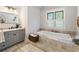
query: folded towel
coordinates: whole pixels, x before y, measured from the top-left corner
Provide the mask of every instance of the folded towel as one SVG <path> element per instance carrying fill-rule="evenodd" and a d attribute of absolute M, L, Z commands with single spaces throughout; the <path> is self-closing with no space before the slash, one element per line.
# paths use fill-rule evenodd
<path fill-rule="evenodd" d="M 0 31 L 0 43 L 5 42 L 4 32 Z"/>
<path fill-rule="evenodd" d="M 31 36 L 36 37 L 38 35 L 34 34 L 30 34 Z"/>

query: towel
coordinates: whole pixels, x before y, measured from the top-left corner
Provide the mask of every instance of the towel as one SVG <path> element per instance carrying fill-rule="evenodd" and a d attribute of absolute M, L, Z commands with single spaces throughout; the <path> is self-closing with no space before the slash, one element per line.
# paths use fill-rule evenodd
<path fill-rule="evenodd" d="M 0 31 L 0 43 L 5 42 L 4 32 L 2 31 Z"/>
<path fill-rule="evenodd" d="M 38 35 L 34 34 L 30 34 L 31 36 L 36 37 Z"/>

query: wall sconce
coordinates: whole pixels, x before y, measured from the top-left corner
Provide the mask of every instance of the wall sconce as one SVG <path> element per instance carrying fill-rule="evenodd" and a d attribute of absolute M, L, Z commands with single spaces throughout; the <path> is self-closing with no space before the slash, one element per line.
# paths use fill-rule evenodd
<path fill-rule="evenodd" d="M 16 8 L 9 6 L 5 6 L 9 9 L 16 10 Z"/>

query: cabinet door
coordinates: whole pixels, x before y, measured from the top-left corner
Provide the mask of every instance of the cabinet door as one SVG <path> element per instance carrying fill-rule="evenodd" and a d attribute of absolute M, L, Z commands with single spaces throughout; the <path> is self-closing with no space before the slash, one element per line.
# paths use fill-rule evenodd
<path fill-rule="evenodd" d="M 5 37 L 5 41 L 6 41 L 8 46 L 12 45 L 16 43 L 18 38 L 18 34 L 17 31 L 9 31 L 11 32 L 6 32 L 4 33 Z"/>
<path fill-rule="evenodd" d="M 5 40 L 5 41 L 7 45 L 7 47 L 11 45 L 12 45 L 12 36 L 11 32 L 4 32 Z"/>
<path fill-rule="evenodd" d="M 4 42 L 2 43 L 0 43 L 0 51 L 5 48 L 7 47 L 6 43 Z"/>
<path fill-rule="evenodd" d="M 12 38 L 11 36 L 13 42 L 16 43 L 19 38 L 18 35 L 19 37 L 19 31 L 14 31 L 10 34 L 12 34 Z"/>
<path fill-rule="evenodd" d="M 25 40 L 25 30 L 23 29 L 19 31 L 19 39 L 20 41 Z"/>
<path fill-rule="evenodd" d="M 20 30 L 13 31 L 12 36 L 13 43 L 16 43 L 24 40 L 25 38 L 25 30 L 24 29 L 20 29 Z"/>

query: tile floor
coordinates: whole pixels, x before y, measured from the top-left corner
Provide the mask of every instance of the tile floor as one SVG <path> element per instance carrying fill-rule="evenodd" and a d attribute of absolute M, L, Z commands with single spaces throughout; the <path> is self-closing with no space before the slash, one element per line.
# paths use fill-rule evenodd
<path fill-rule="evenodd" d="M 44 51 L 31 44 L 25 41 L 24 41 L 22 42 L 21 42 L 15 45 L 8 48 L 2 51 L 5 52 L 42 52 Z"/>
<path fill-rule="evenodd" d="M 40 38 L 38 42 L 34 43 L 30 41 L 27 39 L 23 42 L 17 44 L 9 48 L 8 48 L 2 52 L 74 52 L 79 51 L 79 46 L 73 45 L 75 46 L 68 45 L 61 42 L 55 41 L 53 39 L 53 41 L 46 38 Z"/>

